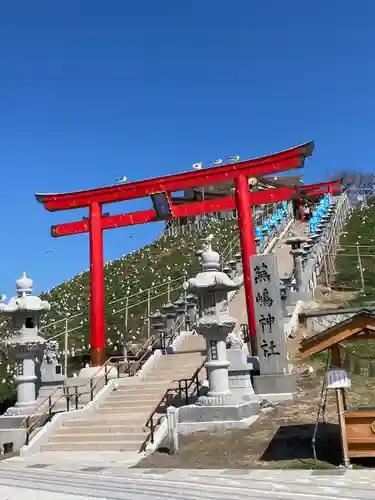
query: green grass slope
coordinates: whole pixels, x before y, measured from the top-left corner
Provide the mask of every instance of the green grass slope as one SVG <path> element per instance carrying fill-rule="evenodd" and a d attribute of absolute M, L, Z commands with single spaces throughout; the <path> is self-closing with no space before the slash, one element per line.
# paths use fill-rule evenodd
<path fill-rule="evenodd" d="M 333 285 L 358 292 L 353 301 L 353 305 L 367 305 L 375 302 L 375 197 L 368 199 L 368 208 L 358 208 L 351 212 L 347 220 L 346 226 L 340 240 L 340 246 L 336 261 L 336 274 L 334 280 Z M 363 273 L 364 290 L 362 290 L 361 266 Z"/>
<path fill-rule="evenodd" d="M 238 249 L 238 229 L 236 220 L 221 221 L 207 220 L 203 230 L 173 237 L 163 236 L 141 249 L 123 256 L 117 260 L 107 262 L 104 268 L 105 290 L 105 312 L 107 348 L 109 354 L 113 352 L 125 329 L 125 308 L 127 300 L 129 305 L 128 322 L 129 339 L 136 344 L 142 344 L 147 337 L 147 315 L 148 289 L 152 287 L 151 297 L 151 313 L 168 302 L 168 283 L 170 279 L 170 300 L 176 300 L 183 292 L 182 286 L 185 277 L 190 277 L 199 271 L 199 261 L 194 252 L 202 247 L 205 238 L 210 234 L 214 234 L 213 249 L 228 256 L 230 247 L 234 254 Z M 55 338 L 59 345 L 60 355 L 64 349 L 64 330 L 67 324 L 69 331 L 69 355 L 78 357 L 89 352 L 89 337 L 90 327 L 89 316 L 90 276 L 87 270 L 40 296 L 51 304 L 51 310 L 43 320 L 42 335 L 47 339 Z M 5 354 L 0 366 L 0 402 L 13 396 L 14 385 L 13 380 L 14 367 L 7 359 Z M 0 325 L 0 335 L 3 340 L 9 335 L 9 330 L 3 321 Z"/>

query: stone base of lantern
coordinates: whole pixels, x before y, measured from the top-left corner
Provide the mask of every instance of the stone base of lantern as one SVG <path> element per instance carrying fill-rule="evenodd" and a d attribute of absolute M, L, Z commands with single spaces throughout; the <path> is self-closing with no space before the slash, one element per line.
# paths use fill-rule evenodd
<path fill-rule="evenodd" d="M 203 406 L 218 406 L 233 405 L 237 403 L 235 396 L 231 393 L 233 392 L 228 392 L 228 394 L 208 395 L 199 397 L 198 400 L 197 404 Z"/>
<path fill-rule="evenodd" d="M 16 403 L 13 407 L 9 407 L 4 414 L 6 416 L 27 416 L 31 414 L 37 407 L 39 402 L 35 401 L 27 404 L 20 404 Z"/>
<path fill-rule="evenodd" d="M 307 302 L 311 300 L 312 296 L 311 292 L 305 291 L 306 292 L 300 291 L 302 292 L 291 291 L 287 301 L 287 307 L 289 306 L 294 307 L 297 303 L 299 301 Z"/>
<path fill-rule="evenodd" d="M 296 391 L 296 376 L 293 372 L 288 374 L 264 375 L 253 376 L 253 380 L 254 390 L 260 399 L 264 399 L 273 402 L 278 402 L 292 400 Z"/>
<path fill-rule="evenodd" d="M 180 407 L 179 410 L 178 427 L 182 434 L 186 434 L 201 430 L 220 430 L 240 428 L 246 428 L 254 422 L 260 413 L 260 405 L 258 401 L 251 401 L 228 405 L 203 405 L 192 405 Z"/>

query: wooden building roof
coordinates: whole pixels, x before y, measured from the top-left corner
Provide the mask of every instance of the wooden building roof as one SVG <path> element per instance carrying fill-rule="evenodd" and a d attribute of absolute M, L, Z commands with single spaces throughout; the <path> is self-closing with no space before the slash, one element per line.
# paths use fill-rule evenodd
<path fill-rule="evenodd" d="M 275 176 L 261 176 L 249 179 L 249 184 L 254 183 L 252 191 L 260 191 L 282 187 L 302 186 L 301 175 L 279 176 Z M 227 182 L 221 182 L 204 186 L 204 197 L 206 200 L 224 197 L 229 195 L 233 195 L 234 191 L 234 184 L 232 180 Z M 172 195 L 172 200 L 175 205 L 192 202 L 202 198 L 202 191 L 200 187 L 196 187 L 185 191 L 183 196 Z"/>
<path fill-rule="evenodd" d="M 375 339 L 375 314 L 371 311 L 367 309 L 361 309 L 356 315 L 333 326 L 313 336 L 302 341 L 299 352 L 302 359 L 324 351 L 341 342 L 349 340 L 366 340 Z"/>

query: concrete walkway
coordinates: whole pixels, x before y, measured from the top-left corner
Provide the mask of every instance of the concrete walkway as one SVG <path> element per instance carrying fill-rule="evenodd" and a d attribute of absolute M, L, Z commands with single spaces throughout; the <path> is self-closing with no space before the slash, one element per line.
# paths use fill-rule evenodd
<path fill-rule="evenodd" d="M 277 500 L 339 500 L 353 499 L 358 500 L 374 500 L 375 476 L 372 471 L 347 471 L 343 469 L 314 471 L 298 470 L 294 471 L 282 470 L 223 470 L 219 469 L 201 470 L 130 469 L 123 467 L 89 468 L 72 471 L 59 471 L 51 467 L 30 468 L 26 469 L 11 467 L 9 461 L 7 466 L 0 466 L 0 500 L 17 500 L 26 493 L 29 500 L 53 500 L 101 499 L 145 500 L 151 497 L 156 500 L 160 499 L 205 500 L 215 499 L 219 500 L 239 498 L 258 500 L 266 498 Z"/>

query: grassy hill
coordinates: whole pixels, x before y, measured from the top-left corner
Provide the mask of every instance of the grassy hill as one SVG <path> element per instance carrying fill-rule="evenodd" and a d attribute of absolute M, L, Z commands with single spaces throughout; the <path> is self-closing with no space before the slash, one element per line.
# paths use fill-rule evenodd
<path fill-rule="evenodd" d="M 238 243 L 238 229 L 236 220 L 219 221 L 211 219 L 206 222 L 203 230 L 173 237 L 163 236 L 138 251 L 124 255 L 117 260 L 107 262 L 104 268 L 105 290 L 105 313 L 107 344 L 108 354 L 113 353 L 125 330 L 125 308 L 128 302 L 128 314 L 127 329 L 130 342 L 141 345 L 148 336 L 148 301 L 151 300 L 151 313 L 170 300 L 176 300 L 183 292 L 182 286 L 185 278 L 193 276 L 199 269 L 199 263 L 195 253 L 203 244 L 206 237 L 211 233 L 215 236 L 212 247 L 228 258 L 231 248 L 235 254 Z M 51 304 L 51 310 L 43 320 L 42 335 L 47 339 L 55 338 L 59 345 L 60 353 L 64 350 L 64 332 L 67 325 L 69 332 L 69 355 L 77 357 L 89 352 L 89 333 L 90 329 L 89 314 L 89 272 L 83 272 L 41 296 Z M 0 365 L 0 401 L 8 394 L 13 386 L 13 366 L 9 365 L 5 354 L 5 359 Z M 10 333 L 5 324 L 0 324 L 0 333 L 3 339 Z"/>
<path fill-rule="evenodd" d="M 353 305 L 367 305 L 375 302 L 375 196 L 368 200 L 368 208 L 358 208 L 352 211 L 348 218 L 344 232 L 340 239 L 340 246 L 338 255 L 336 261 L 336 274 L 332 285 L 350 290 L 357 291 L 357 295 L 353 300 Z M 362 284 L 361 269 L 362 267 L 364 290 L 362 290 Z"/>

